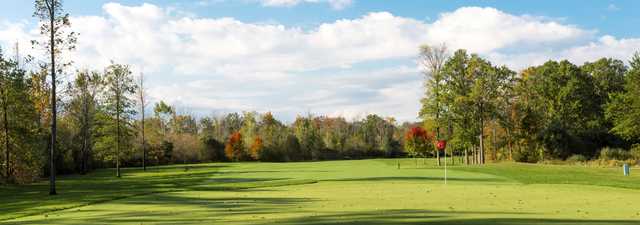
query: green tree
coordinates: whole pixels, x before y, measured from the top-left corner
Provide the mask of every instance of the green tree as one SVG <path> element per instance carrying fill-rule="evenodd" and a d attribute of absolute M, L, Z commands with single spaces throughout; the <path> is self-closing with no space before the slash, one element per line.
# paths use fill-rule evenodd
<path fill-rule="evenodd" d="M 615 93 L 611 95 L 610 103 L 607 104 L 606 109 L 606 117 L 612 121 L 614 126 L 611 131 L 629 141 L 638 143 L 640 138 L 640 57 L 640 52 L 636 52 L 629 63 L 630 67 L 625 76 L 624 92 Z"/>
<path fill-rule="evenodd" d="M 154 113 L 156 117 L 160 120 L 163 137 L 164 138 L 166 138 L 167 128 L 168 130 L 168 125 L 171 119 L 171 118 L 175 112 L 174 109 L 163 101 L 159 101 L 161 102 L 156 103 L 154 107 Z"/>
<path fill-rule="evenodd" d="M 91 72 L 85 70 L 77 72 L 75 81 L 67 89 L 67 94 L 71 99 L 66 108 L 67 113 L 69 113 L 73 119 L 74 123 L 79 126 L 79 135 L 81 143 L 80 156 L 80 173 L 84 175 L 87 171 L 87 166 L 93 145 L 93 137 L 95 134 L 95 126 L 96 114 L 99 106 L 98 103 L 98 95 L 103 87 L 103 77 L 97 72 Z"/>
<path fill-rule="evenodd" d="M 297 117 L 295 121 L 292 126 L 293 132 L 299 142 L 302 155 L 302 159 L 307 160 L 317 159 L 319 151 L 323 150 L 324 144 L 320 135 L 319 120 L 311 115 L 306 116 L 308 117 Z"/>
<path fill-rule="evenodd" d="M 0 125 L 2 132 L 0 133 L 1 141 L 0 149 L 4 149 L 4 170 L 2 174 L 6 181 L 22 183 L 32 181 L 38 177 L 41 164 L 38 150 L 38 117 L 32 101 L 29 95 L 29 84 L 24 71 L 18 65 L 16 61 L 10 60 L 5 60 L 0 49 Z"/>
<path fill-rule="evenodd" d="M 134 108 L 135 104 L 133 97 L 137 88 L 133 80 L 131 71 L 128 65 L 114 64 L 113 63 L 105 70 L 105 82 L 107 86 L 105 96 L 105 111 L 113 120 L 116 132 L 115 133 L 115 152 L 116 174 L 117 178 L 121 176 L 120 169 L 121 147 L 131 135 L 131 123 L 133 115 L 137 112 Z"/>
<path fill-rule="evenodd" d="M 591 99 L 595 108 L 591 109 L 595 114 L 591 120 L 587 121 L 590 126 L 590 130 L 584 135 L 590 145 L 617 147 L 623 147 L 624 142 L 619 136 L 609 131 L 614 127 L 612 121 L 607 119 L 605 115 L 606 107 L 610 102 L 610 96 L 618 94 L 624 91 L 626 67 L 622 61 L 608 58 L 603 58 L 591 63 L 588 62 L 580 67 L 582 71 L 592 78 L 593 82 L 593 99 Z M 590 152 L 589 155 L 595 155 L 595 152 Z"/>
<path fill-rule="evenodd" d="M 439 46 L 434 46 L 424 45 L 420 47 L 419 62 L 425 76 L 425 97 L 421 99 L 422 107 L 418 115 L 425 121 L 432 120 L 435 124 L 435 129 L 436 139 L 441 139 L 440 127 L 447 127 L 449 120 L 447 108 L 443 99 L 446 95 L 444 85 L 445 81 L 445 76 L 442 72 L 443 67 L 448 58 L 446 45 L 443 44 Z M 441 165 L 440 156 L 440 152 L 435 149 L 438 167 Z"/>

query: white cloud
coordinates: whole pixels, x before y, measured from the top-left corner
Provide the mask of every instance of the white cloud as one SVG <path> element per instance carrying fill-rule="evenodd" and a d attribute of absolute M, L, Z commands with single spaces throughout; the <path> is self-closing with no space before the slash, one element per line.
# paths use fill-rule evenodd
<path fill-rule="evenodd" d="M 290 7 L 295 6 L 302 3 L 326 3 L 330 5 L 333 9 L 337 10 L 341 10 L 353 4 L 353 0 L 257 0 L 260 1 L 263 6 L 274 7 Z"/>
<path fill-rule="evenodd" d="M 271 110 L 287 119 L 309 112 L 332 115 L 342 115 L 350 118 L 361 117 L 367 113 L 376 113 L 404 120 L 413 120 L 417 115 L 421 95 L 421 75 L 414 61 L 419 44 L 447 43 L 451 49 L 464 48 L 487 57 L 497 64 L 506 64 L 517 69 L 544 62 L 549 59 L 567 59 L 579 63 L 603 57 L 628 59 L 635 49 L 640 49 L 640 38 L 619 39 L 605 35 L 598 38 L 595 31 L 587 30 L 552 19 L 522 15 L 513 15 L 491 8 L 466 7 L 442 14 L 432 23 L 393 15 L 387 12 L 373 12 L 354 19 L 344 19 L 322 24 L 310 29 L 273 24 L 246 23 L 233 18 L 202 18 L 174 13 L 169 9 L 149 4 L 126 6 L 116 3 L 108 3 L 103 6 L 104 15 L 72 17 L 73 29 L 80 33 L 77 51 L 70 55 L 77 67 L 102 68 L 112 60 L 133 65 L 138 70 L 144 70 L 150 83 L 149 94 L 156 99 L 161 99 L 204 113 L 212 111 Z M 0 43 L 4 48 L 19 40 L 24 47 L 37 33 L 32 24 L 0 22 Z M 299 4 L 306 0 L 278 0 L 268 4 Z M 329 3 L 349 5 L 351 1 L 329 1 Z"/>
<path fill-rule="evenodd" d="M 620 9 L 620 8 L 616 6 L 617 5 L 611 3 L 611 4 L 608 5 L 607 10 L 610 11 L 619 11 Z"/>
<path fill-rule="evenodd" d="M 431 25 L 428 31 L 429 41 L 435 43 L 445 43 L 454 48 L 464 48 L 472 52 L 481 53 L 488 53 L 500 49 L 512 47 L 533 47 L 554 45 L 561 44 L 571 44 L 589 37 L 593 35 L 594 31 L 587 31 L 571 25 L 560 24 L 559 22 L 542 18 L 529 16 L 526 15 L 522 16 L 511 15 L 493 8 L 464 7 L 449 13 L 443 13 L 438 20 Z"/>

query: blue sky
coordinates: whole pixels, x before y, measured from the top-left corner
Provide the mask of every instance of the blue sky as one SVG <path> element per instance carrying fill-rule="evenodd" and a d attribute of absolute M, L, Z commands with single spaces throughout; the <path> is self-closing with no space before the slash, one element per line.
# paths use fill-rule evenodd
<path fill-rule="evenodd" d="M 356 0 L 342 10 L 336 10 L 325 4 L 299 4 L 294 6 L 280 7 L 265 7 L 255 1 L 245 0 L 127 0 L 120 1 L 108 0 L 64 0 L 65 7 L 71 13 L 86 15 L 97 15 L 102 14 L 102 5 L 109 2 L 117 2 L 127 5 L 139 5 L 143 3 L 150 3 L 160 6 L 171 7 L 191 13 L 201 17 L 233 17 L 246 22 L 253 22 L 276 21 L 286 25 L 303 27 L 346 18 L 356 18 L 369 12 L 386 11 L 398 16 L 414 18 L 420 20 L 434 20 L 441 12 L 452 11 L 460 7 L 469 6 L 493 7 L 512 14 L 526 14 L 561 19 L 570 24 L 575 24 L 585 28 L 597 29 L 601 32 L 613 35 L 617 37 L 634 37 L 640 35 L 640 29 L 630 29 L 630 25 L 640 23 L 640 18 L 637 14 L 640 9 L 640 2 L 633 0 L 620 1 L 566 0 L 509 1 L 505 0 L 477 0 L 473 1 L 463 0 L 435 1 L 415 0 L 389 1 L 376 0 L 370 1 Z M 17 20 L 30 19 L 33 8 L 33 2 L 26 0 L 8 0 L 0 10 L 3 19 Z"/>
<path fill-rule="evenodd" d="M 64 0 L 65 8 L 72 15 L 73 29 L 81 34 L 77 51 L 68 55 L 76 64 L 67 72 L 71 78 L 75 69 L 85 68 L 99 70 L 111 60 L 132 65 L 136 73 L 144 71 L 149 81 L 149 94 L 153 102 L 162 99 L 175 105 L 184 112 L 200 115 L 239 111 L 271 111 L 283 120 L 290 121 L 297 115 L 309 113 L 348 117 L 354 119 L 373 113 L 394 117 L 401 121 L 416 120 L 423 77 L 416 61 L 417 47 L 422 44 L 446 43 L 450 49 L 463 48 L 481 55 L 498 64 L 505 64 L 517 70 L 551 59 L 567 59 L 579 64 L 602 57 L 610 57 L 627 60 L 633 52 L 640 49 L 640 1 L 441 1 L 407 0 L 400 1 L 362 0 L 198 0 L 188 1 L 146 0 L 109 1 Z M 35 38 L 36 21 L 31 17 L 33 2 L 24 0 L 8 0 L 0 9 L 0 46 L 11 54 L 10 46 L 17 41 L 28 47 L 28 40 Z M 22 50 L 37 56 L 37 50 Z"/>

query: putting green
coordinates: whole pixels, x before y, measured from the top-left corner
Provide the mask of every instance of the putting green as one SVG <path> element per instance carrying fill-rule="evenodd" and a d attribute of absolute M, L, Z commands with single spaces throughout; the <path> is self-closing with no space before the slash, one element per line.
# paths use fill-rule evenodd
<path fill-rule="evenodd" d="M 417 169 L 414 160 L 401 160 L 401 169 L 397 169 L 397 160 L 376 160 L 288 163 L 242 163 L 193 165 L 187 168 L 179 166 L 157 168 L 147 173 L 131 169 L 123 180 L 105 184 L 117 188 L 139 179 L 151 181 L 179 178 L 184 180 L 184 185 L 172 183 L 170 188 L 159 188 L 160 182 L 154 183 L 153 188 L 144 189 L 144 185 L 130 187 L 140 189 L 130 196 L 122 195 L 93 202 L 83 202 L 81 198 L 71 198 L 73 188 L 57 197 L 62 203 L 66 195 L 75 202 L 86 205 L 69 206 L 66 210 L 50 210 L 39 213 L 35 208 L 45 206 L 23 204 L 24 208 L 35 212 L 4 222 L 14 224 L 576 224 L 640 224 L 640 190 L 635 188 L 640 176 L 622 177 L 613 169 L 512 164 L 498 164 L 479 167 L 454 166 L 448 171 L 449 179 L 446 186 L 442 179 L 443 169 L 424 165 L 419 161 Z M 581 178 L 554 173 L 573 170 L 582 171 Z M 533 174 L 526 176 L 532 170 L 548 171 L 543 180 Z M 93 177 L 98 184 L 106 174 L 99 173 Z M 605 181 L 594 181 L 600 179 L 611 179 L 612 187 L 608 187 Z M 595 185 L 585 185 L 591 179 Z M 54 201 L 49 209 L 56 209 Z"/>

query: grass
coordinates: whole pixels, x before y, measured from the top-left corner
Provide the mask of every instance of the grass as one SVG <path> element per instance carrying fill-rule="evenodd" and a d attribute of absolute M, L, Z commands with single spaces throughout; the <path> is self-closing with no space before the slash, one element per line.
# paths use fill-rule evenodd
<path fill-rule="evenodd" d="M 14 224 L 243 224 L 491 224 L 640 224 L 640 176 L 636 173 L 624 178 L 620 168 L 596 168 L 577 166 L 535 165 L 512 163 L 489 164 L 484 166 L 449 166 L 447 186 L 442 180 L 443 168 L 433 166 L 435 161 L 381 159 L 368 160 L 289 163 L 221 163 L 154 167 L 146 172 L 136 169 L 125 169 L 123 178 L 113 178 L 114 170 L 100 170 L 85 176 L 67 176 L 59 178 L 57 196 L 48 196 L 48 187 L 46 182 L 20 186 L 0 186 L 0 223 Z"/>

